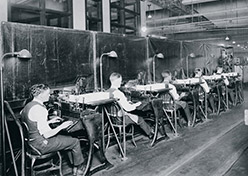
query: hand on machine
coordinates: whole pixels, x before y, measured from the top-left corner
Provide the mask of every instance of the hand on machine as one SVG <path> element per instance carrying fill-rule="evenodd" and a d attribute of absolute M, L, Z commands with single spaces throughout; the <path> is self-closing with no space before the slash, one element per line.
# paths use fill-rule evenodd
<path fill-rule="evenodd" d="M 68 120 L 64 118 L 62 118 L 58 116 L 50 116 L 49 119 L 50 117 L 49 123 L 51 124 L 52 128 L 60 126 L 58 127 L 65 130 L 67 131 L 70 131 L 71 128 L 77 124 L 78 120 L 72 121 L 73 120 Z"/>

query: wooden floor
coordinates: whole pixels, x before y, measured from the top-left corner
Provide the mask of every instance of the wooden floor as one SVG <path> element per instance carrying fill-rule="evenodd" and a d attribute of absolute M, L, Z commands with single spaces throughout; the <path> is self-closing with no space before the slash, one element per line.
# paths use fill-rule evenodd
<path fill-rule="evenodd" d="M 236 173 L 244 172 L 246 176 L 248 175 L 248 150 L 246 150 L 248 146 L 248 126 L 245 126 L 243 121 L 244 115 L 244 109 L 248 109 L 247 98 L 246 98 L 244 103 L 235 107 L 225 112 L 218 116 L 210 116 L 210 120 L 193 128 L 185 128 L 180 131 L 181 135 L 178 137 L 173 137 L 172 133 L 170 134 L 171 140 L 158 143 L 155 147 L 151 148 L 149 145 L 149 140 L 144 137 L 139 139 L 137 142 L 138 147 L 136 148 L 130 143 L 128 144 L 127 155 L 128 159 L 124 161 L 121 160 L 118 154 L 117 148 L 115 146 L 107 150 L 107 156 L 110 162 L 115 165 L 114 168 L 96 173 L 95 176 L 176 176 L 219 176 L 223 175 L 228 176 L 242 175 Z M 245 91 L 245 97 L 248 97 L 248 91 Z"/>

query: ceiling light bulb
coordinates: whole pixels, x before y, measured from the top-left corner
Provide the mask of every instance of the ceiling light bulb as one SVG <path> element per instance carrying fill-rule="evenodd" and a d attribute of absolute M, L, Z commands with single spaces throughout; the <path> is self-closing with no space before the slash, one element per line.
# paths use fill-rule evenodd
<path fill-rule="evenodd" d="M 227 35 L 225 39 L 226 40 L 227 40 L 228 42 L 229 38 Z"/>
<path fill-rule="evenodd" d="M 238 47 L 240 47 L 239 43 L 237 46 Z"/>
<path fill-rule="evenodd" d="M 151 19 L 152 17 L 153 16 L 149 14 L 148 17 L 148 19 Z"/>
<path fill-rule="evenodd" d="M 234 41 L 231 43 L 235 44 L 237 42 Z"/>

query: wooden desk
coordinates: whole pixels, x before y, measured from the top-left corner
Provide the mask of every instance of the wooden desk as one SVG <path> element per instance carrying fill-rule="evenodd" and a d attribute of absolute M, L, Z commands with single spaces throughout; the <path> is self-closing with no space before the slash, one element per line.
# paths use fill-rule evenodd
<path fill-rule="evenodd" d="M 105 155 L 104 142 L 104 125 L 101 125 L 104 123 L 101 118 L 101 114 L 93 110 L 89 110 L 79 109 L 78 110 L 72 109 L 70 103 L 61 102 L 62 107 L 61 112 L 62 117 L 66 116 L 70 118 L 76 118 L 77 120 L 79 117 L 81 121 L 76 125 L 72 127 L 70 131 L 67 131 L 70 133 L 82 130 L 86 131 L 87 135 L 86 139 L 89 143 L 89 149 L 88 154 L 87 163 L 85 171 L 83 175 L 90 175 L 98 171 L 103 169 L 107 169 L 113 167 L 113 166 L 107 159 Z M 92 162 L 95 147 L 98 149 L 99 159 L 102 164 L 92 169 Z M 104 103 L 111 102 L 114 100 L 105 100 L 107 101 L 97 102 L 93 102 L 89 105 L 101 105 Z M 84 139 L 79 139 L 82 140 Z"/>
<path fill-rule="evenodd" d="M 207 108 L 208 104 L 207 103 L 207 94 L 205 90 L 206 89 L 203 89 L 204 93 L 204 102 L 201 102 L 199 98 L 199 89 L 202 83 L 203 84 L 205 83 L 200 79 L 202 78 L 189 78 L 187 79 L 178 79 L 173 82 L 174 85 L 177 86 L 177 90 L 183 92 L 189 92 L 189 93 L 192 98 L 192 105 L 189 106 L 191 110 L 192 114 L 192 119 L 193 125 L 195 125 L 197 117 L 197 112 L 201 112 L 205 119 L 206 120 L 208 119 L 208 115 Z M 202 120 L 201 117 L 200 119 Z"/>
<path fill-rule="evenodd" d="M 97 95 L 95 93 L 87 94 L 87 96 L 81 95 L 78 96 L 80 97 L 72 96 L 70 98 L 72 101 L 71 103 L 75 104 L 75 105 L 84 108 L 82 109 L 89 108 L 97 108 L 101 113 L 102 119 L 101 117 L 102 135 L 102 143 L 104 151 L 105 149 L 105 142 L 104 133 L 105 117 L 107 117 L 107 120 L 110 125 L 112 130 L 113 130 L 114 136 L 116 140 L 122 156 L 122 159 L 125 160 L 126 158 L 126 139 L 125 122 L 125 118 L 123 118 L 123 142 L 123 146 L 122 146 L 112 122 L 107 108 L 105 107 L 115 102 L 116 101 L 115 99 L 107 98 L 108 97 L 104 94 L 109 94 L 110 93 L 102 92 L 102 94 L 107 97 L 105 99 L 100 96 L 99 92 L 98 91 Z M 85 99 L 81 97 L 87 97 L 88 100 L 91 100 L 89 101 L 85 101 Z M 72 112 L 66 112 L 72 114 L 74 113 Z M 80 108 L 76 111 L 81 111 Z M 99 97 L 99 100 L 97 100 L 97 96 Z M 73 108 L 76 109 L 78 108 Z"/>
<path fill-rule="evenodd" d="M 159 142 L 160 141 L 166 138 L 165 133 L 166 135 L 163 125 L 163 117 L 158 115 L 157 111 L 161 110 L 164 112 L 165 116 L 168 120 L 176 135 L 178 134 L 177 131 L 177 120 L 175 120 L 175 124 L 173 124 L 170 118 L 166 112 L 167 111 L 163 109 L 163 100 L 161 98 L 161 95 L 165 94 L 169 94 L 169 90 L 171 90 L 170 88 L 166 88 L 165 85 L 166 84 L 153 84 L 149 85 L 140 85 L 136 86 L 136 90 L 134 87 L 133 91 L 139 92 L 143 92 L 139 94 L 142 95 L 140 94 L 144 93 L 146 100 L 138 107 L 136 109 L 144 112 L 148 110 L 153 110 L 155 119 L 149 119 L 154 121 L 154 135 L 152 141 L 150 145 L 153 146 Z M 163 129 L 162 136 L 163 137 L 158 138 L 159 127 L 162 131 Z M 161 99 L 160 105 L 156 101 L 159 99 Z M 145 97 L 144 96 L 140 98 L 142 99 Z M 160 109 L 155 109 L 155 108 L 159 108 Z M 176 116 L 176 113 L 173 114 Z M 146 107 L 149 106 L 149 108 Z M 173 118 L 176 119 L 176 117 Z M 137 98 L 139 97 L 134 97 Z"/>

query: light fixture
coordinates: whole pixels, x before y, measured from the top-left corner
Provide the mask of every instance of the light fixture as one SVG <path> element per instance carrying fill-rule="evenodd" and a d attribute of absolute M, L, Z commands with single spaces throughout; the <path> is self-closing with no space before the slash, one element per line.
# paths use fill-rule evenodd
<path fill-rule="evenodd" d="M 235 44 L 237 42 L 234 41 L 231 43 Z"/>
<path fill-rule="evenodd" d="M 155 59 L 156 57 L 160 59 L 163 59 L 164 57 L 165 56 L 161 53 L 156 54 L 154 55 L 152 60 L 153 64 L 153 82 L 156 83 L 155 77 L 156 73 L 155 66 Z"/>
<path fill-rule="evenodd" d="M 0 90 L 1 100 L 1 134 L 2 134 L 1 139 L 1 144 L 5 144 L 5 125 L 4 114 L 5 116 L 4 109 L 4 94 L 3 77 L 3 59 L 8 56 L 12 56 L 13 57 L 15 56 L 19 58 L 28 59 L 32 57 L 32 56 L 28 50 L 24 49 L 19 52 L 7 53 L 6 53 L 1 57 L 0 62 L 0 84 L 1 92 Z M 5 175 L 5 168 L 6 158 L 5 145 L 2 145 L 2 152 L 1 150 L 2 158 L 2 171 Z"/>
<path fill-rule="evenodd" d="M 118 56 L 116 52 L 114 51 L 110 51 L 112 52 L 104 53 L 100 56 L 100 87 L 102 92 L 103 90 L 103 77 L 102 64 L 102 60 L 103 56 L 107 56 L 113 58 L 117 58 Z"/>
<path fill-rule="evenodd" d="M 240 44 L 237 44 L 237 47 L 240 47 Z"/>
<path fill-rule="evenodd" d="M 229 41 L 230 39 L 227 35 L 225 39 L 227 41 Z"/>
<path fill-rule="evenodd" d="M 151 16 L 150 11 L 151 4 L 146 5 L 148 6 L 148 14 L 147 18 L 150 19 L 152 18 L 152 14 Z"/>
<path fill-rule="evenodd" d="M 193 53 L 189 53 L 191 54 L 187 55 L 186 60 L 186 66 L 187 78 L 189 78 L 189 57 L 194 58 L 195 56 L 195 54 Z"/>

